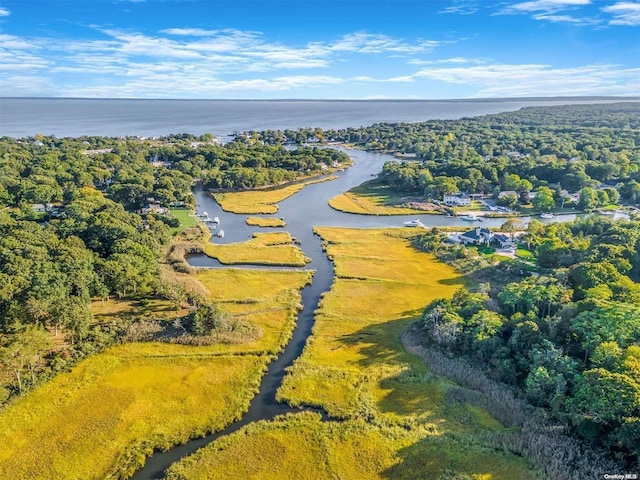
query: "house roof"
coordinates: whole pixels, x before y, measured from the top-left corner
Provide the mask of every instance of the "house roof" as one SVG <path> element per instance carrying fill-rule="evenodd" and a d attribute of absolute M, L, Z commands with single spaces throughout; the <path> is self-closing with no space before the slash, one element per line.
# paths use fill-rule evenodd
<path fill-rule="evenodd" d="M 495 234 L 493 238 L 501 242 L 509 241 L 510 239 L 511 238 L 504 234 Z"/>
<path fill-rule="evenodd" d="M 491 235 L 492 232 L 489 229 L 483 228 L 478 227 L 462 234 L 461 236 L 463 236 L 470 239 L 479 239 L 483 237 L 483 235 Z"/>

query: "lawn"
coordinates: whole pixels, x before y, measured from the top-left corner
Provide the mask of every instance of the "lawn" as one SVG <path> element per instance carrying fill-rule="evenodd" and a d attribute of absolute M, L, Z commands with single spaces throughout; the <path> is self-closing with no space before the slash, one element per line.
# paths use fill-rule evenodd
<path fill-rule="evenodd" d="M 197 279 L 208 291 L 210 298 L 231 314 L 244 317 L 260 330 L 259 338 L 246 343 L 212 345 L 200 347 L 158 343 L 132 343 L 115 346 L 82 361 L 69 372 L 63 373 L 9 405 L 0 416 L 0 479 L 60 479 L 128 477 L 155 448 L 166 448 L 210 431 L 219 430 L 241 416 L 247 409 L 268 363 L 290 338 L 300 304 L 299 290 L 311 279 L 311 271 L 286 271 L 219 269 L 198 272 Z M 102 309 L 98 321 L 107 321 L 108 315 L 131 315 L 138 307 L 135 302 L 108 302 L 103 308 L 98 300 L 91 309 Z M 163 306 L 151 303 L 148 312 L 162 312 Z"/>
<path fill-rule="evenodd" d="M 305 413 L 281 417 L 269 422 L 258 422 L 217 441 L 172 467 L 169 479 L 241 478 L 273 480 L 282 478 L 311 479 L 326 478 L 355 479 L 413 479 L 420 478 L 529 479 L 538 478 L 521 457 L 483 446 L 481 438 L 484 434 L 509 432 L 480 407 L 451 400 L 447 392 L 452 383 L 432 374 L 424 362 L 404 350 L 399 335 L 432 299 L 452 295 L 465 281 L 450 267 L 411 247 L 409 238 L 417 233 L 406 229 L 368 230 L 329 228 L 317 228 L 335 265 L 336 279 L 330 291 L 321 301 L 312 335 L 302 355 L 290 369 L 278 394 L 279 399 L 295 405 L 314 405 L 322 407 L 329 415 L 344 421 L 322 422 L 317 414 Z"/>
<path fill-rule="evenodd" d="M 523 246 L 522 245 L 518 245 L 516 252 L 516 256 L 525 260 L 532 261 L 534 262 L 537 261 L 535 254 Z"/>
<path fill-rule="evenodd" d="M 234 264 L 250 264 L 292 266 L 302 267 L 310 261 L 304 254 L 301 249 L 294 245 L 291 235 L 286 232 L 272 232 L 270 233 L 255 233 L 252 239 L 244 242 L 229 244 L 216 244 L 208 243 L 204 244 L 204 253 L 209 256 L 218 259 L 221 263 L 229 265 Z"/>
<path fill-rule="evenodd" d="M 275 214 L 278 209 L 276 204 L 296 193 L 306 186 L 313 184 L 332 180 L 338 177 L 334 176 L 330 176 L 310 180 L 255 190 L 242 191 L 238 192 L 218 193 L 212 194 L 215 199 L 225 211 L 241 214 Z"/>
<path fill-rule="evenodd" d="M 342 194 L 336 196 L 329 200 L 329 205 L 336 210 L 349 213 L 369 215 L 400 215 L 433 213 L 433 211 L 410 208 L 404 205 L 412 201 L 419 202 L 424 200 L 421 198 L 407 199 L 407 196 L 398 193 L 383 185 L 377 180 L 371 180 Z"/>
<path fill-rule="evenodd" d="M 170 209 L 169 212 L 171 216 L 177 218 L 181 224 L 177 227 L 170 228 L 170 234 L 173 236 L 177 235 L 181 233 L 188 228 L 196 227 L 198 222 L 192 211 L 188 209 Z"/>
<path fill-rule="evenodd" d="M 265 227 L 285 227 L 286 223 L 283 218 L 267 217 L 248 217 L 246 220 L 247 225 L 252 226 L 256 226 L 264 228 Z"/>

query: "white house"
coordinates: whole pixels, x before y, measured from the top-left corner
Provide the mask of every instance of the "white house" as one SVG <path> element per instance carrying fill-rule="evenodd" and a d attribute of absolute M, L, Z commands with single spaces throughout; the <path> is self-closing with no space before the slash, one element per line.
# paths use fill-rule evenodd
<path fill-rule="evenodd" d="M 448 206 L 470 206 L 471 202 L 471 198 L 468 196 L 459 193 L 457 194 L 445 194 L 443 199 L 443 203 Z"/>
<path fill-rule="evenodd" d="M 44 204 L 36 203 L 31 205 L 33 206 L 32 207 L 35 212 L 42 213 L 51 211 L 53 208 L 53 204 L 49 203 Z"/>

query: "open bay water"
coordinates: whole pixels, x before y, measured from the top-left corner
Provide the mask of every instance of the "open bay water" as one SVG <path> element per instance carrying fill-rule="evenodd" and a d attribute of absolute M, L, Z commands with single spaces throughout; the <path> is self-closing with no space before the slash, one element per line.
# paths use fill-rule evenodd
<path fill-rule="evenodd" d="M 314 127 L 329 129 L 366 126 L 382 122 L 417 122 L 435 119 L 455 119 L 517 110 L 523 107 L 616 102 L 630 99 L 606 97 L 570 97 L 562 98 L 477 99 L 445 100 L 377 100 L 364 101 L 350 100 L 165 100 L 109 99 L 35 98 L 0 98 L 0 136 L 20 138 L 42 134 L 60 137 L 97 136 L 140 136 L 149 137 L 180 133 L 204 134 L 209 132 L 224 141 L 235 131 L 291 129 Z"/>

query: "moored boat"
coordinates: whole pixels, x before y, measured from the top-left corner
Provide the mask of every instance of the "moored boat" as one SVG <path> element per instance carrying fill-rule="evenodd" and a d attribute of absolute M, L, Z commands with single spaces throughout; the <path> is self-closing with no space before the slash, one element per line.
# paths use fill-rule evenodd
<path fill-rule="evenodd" d="M 414 220 L 405 222 L 404 223 L 403 225 L 407 227 L 420 227 L 424 228 L 425 227 L 423 223 L 418 219 Z"/>

